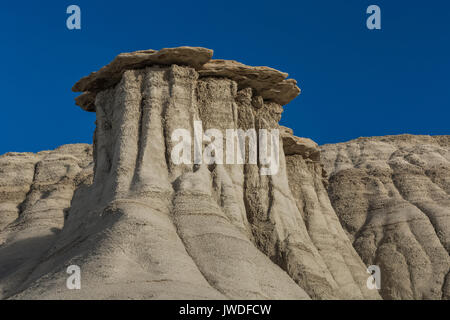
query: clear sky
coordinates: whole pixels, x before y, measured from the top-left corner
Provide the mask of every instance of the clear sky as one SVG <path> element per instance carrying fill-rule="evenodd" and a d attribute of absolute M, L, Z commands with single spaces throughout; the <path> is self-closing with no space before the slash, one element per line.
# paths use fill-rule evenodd
<path fill-rule="evenodd" d="M 12 1 L 0 4 L 0 64 L 2 72 L 0 79 L 1 108 L 0 127 L 0 154 L 10 151 L 37 151 L 51 149 L 63 144 L 81 142 L 92 143 L 95 115 L 81 110 L 72 102 L 76 94 L 69 90 L 77 80 L 109 62 L 120 52 L 187 45 L 215 49 L 214 58 L 233 59 L 251 65 L 266 65 L 287 72 L 298 81 L 303 93 L 286 107 L 281 123 L 293 128 L 296 135 L 312 138 L 320 144 L 346 141 L 357 137 L 405 133 L 418 134 L 449 134 L 450 102 L 450 1 L 440 0 L 419 1 L 407 0 L 337 0 L 217 1 L 159 1 L 97 1 L 74 0 L 70 1 Z M 368 30 L 366 26 L 366 7 L 376 3 L 381 9 L 382 30 Z M 81 30 L 68 30 L 66 26 L 66 7 L 76 3 L 81 9 Z"/>

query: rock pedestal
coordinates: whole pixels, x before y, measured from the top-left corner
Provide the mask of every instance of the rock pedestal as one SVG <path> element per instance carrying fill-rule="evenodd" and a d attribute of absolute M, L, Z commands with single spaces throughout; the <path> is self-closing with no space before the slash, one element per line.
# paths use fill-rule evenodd
<path fill-rule="evenodd" d="M 225 133 L 225 129 L 278 129 L 283 105 L 297 96 L 300 90 L 286 74 L 267 67 L 249 67 L 234 61 L 211 60 L 212 51 L 204 48 L 182 47 L 157 51 L 149 50 L 120 55 L 107 66 L 79 81 L 72 89 L 84 92 L 76 101 L 84 110 L 96 112 L 97 119 L 94 143 L 94 177 L 92 185 L 77 188 L 63 229 L 53 244 L 34 266 L 33 272 L 21 281 L 16 292 L 8 291 L 17 298 L 29 298 L 39 294 L 46 298 L 121 298 L 186 299 L 209 298 L 256 299 L 329 299 L 334 298 L 377 299 L 379 294 L 366 288 L 367 271 L 342 229 L 326 194 L 317 145 L 311 141 L 294 138 L 291 132 L 284 130 L 280 136 L 279 169 L 275 175 L 260 175 L 261 164 L 174 164 L 170 157 L 175 144 L 172 140 L 173 131 L 182 127 L 192 134 L 194 121 L 201 121 L 204 130 L 217 129 Z M 66 267 L 72 264 L 80 266 L 83 277 L 81 290 L 65 290 Z"/>

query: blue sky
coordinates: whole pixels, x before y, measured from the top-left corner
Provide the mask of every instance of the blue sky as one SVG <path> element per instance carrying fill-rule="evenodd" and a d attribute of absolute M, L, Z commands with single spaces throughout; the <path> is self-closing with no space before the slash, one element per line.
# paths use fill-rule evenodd
<path fill-rule="evenodd" d="M 10 151 L 37 151 L 51 149 L 66 143 L 92 142 L 95 115 L 83 111 L 74 105 L 75 94 L 70 89 L 77 80 L 104 65 L 120 52 L 187 45 L 208 47 L 215 50 L 215 58 L 233 59 L 251 65 L 266 65 L 287 72 L 298 81 L 303 93 L 286 107 L 281 123 L 293 128 L 296 135 L 313 138 L 319 144 L 345 141 L 362 136 L 409 133 L 414 134 L 449 134 L 450 102 L 450 2 L 442 0 L 418 1 L 395 0 L 295 1 L 194 1 L 88 1 L 75 0 L 69 1 L 16 1 L 2 4 L 0 10 L 0 65 L 3 73 L 0 79 L 1 107 L 0 130 L 0 154 Z M 366 29 L 366 7 L 375 3 L 381 8 L 382 30 Z M 82 29 L 73 31 L 66 29 L 66 8 L 72 4 L 80 5 Z"/>

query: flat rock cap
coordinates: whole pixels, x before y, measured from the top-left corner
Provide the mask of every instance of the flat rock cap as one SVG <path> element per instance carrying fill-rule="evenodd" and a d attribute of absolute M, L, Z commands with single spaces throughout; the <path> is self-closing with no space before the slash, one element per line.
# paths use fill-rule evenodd
<path fill-rule="evenodd" d="M 126 70 L 143 68 L 154 65 L 173 65 L 190 66 L 198 71 L 200 77 L 225 77 L 236 81 L 240 89 L 251 87 L 255 93 L 267 101 L 272 101 L 282 105 L 287 104 L 299 94 L 300 90 L 294 79 L 287 79 L 288 74 L 271 68 L 262 66 L 258 67 L 248 66 L 232 60 L 212 60 L 213 51 L 202 47 L 185 47 L 165 48 L 158 51 L 151 49 L 119 54 L 109 64 L 81 79 L 73 86 L 72 91 L 84 93 L 75 99 L 77 105 L 87 111 L 95 111 L 95 98 L 97 93 L 114 86 L 120 81 L 123 74 Z"/>
<path fill-rule="evenodd" d="M 294 136 L 293 130 L 287 127 L 280 126 L 280 134 L 283 141 L 283 146 L 284 152 L 286 156 L 293 155 L 301 155 L 303 158 L 312 160 L 318 162 L 320 161 L 320 150 L 317 144 L 312 139 Z"/>

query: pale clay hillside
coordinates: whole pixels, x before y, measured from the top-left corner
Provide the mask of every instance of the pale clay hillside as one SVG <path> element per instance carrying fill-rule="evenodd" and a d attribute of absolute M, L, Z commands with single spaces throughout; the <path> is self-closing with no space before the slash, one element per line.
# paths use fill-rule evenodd
<path fill-rule="evenodd" d="M 378 264 L 383 272 L 381 295 L 387 299 L 450 299 L 450 293 L 450 195 L 450 136 L 423 136 L 402 135 L 384 137 L 362 138 L 348 142 L 321 146 L 322 163 L 329 174 L 329 196 L 343 227 L 358 253 L 366 265 Z"/>
<path fill-rule="evenodd" d="M 79 81 L 72 90 L 83 92 L 75 101 L 86 111 L 96 112 L 97 122 L 93 147 L 85 144 L 65 145 L 55 150 L 36 153 L 10 153 L 0 156 L 0 299 L 437 299 L 449 299 L 450 169 L 450 137 L 406 136 L 362 138 L 342 144 L 319 146 L 309 139 L 295 137 L 290 129 L 279 126 L 283 106 L 300 93 L 297 83 L 286 74 L 267 67 L 250 67 L 234 61 L 213 60 L 211 49 L 182 47 L 121 54 L 108 65 Z M 192 130 L 192 119 L 202 120 L 204 129 L 280 129 L 279 171 L 273 175 L 259 175 L 259 164 L 175 165 L 169 158 L 174 145 L 169 134 L 178 127 Z M 82 290 L 67 290 L 67 268 L 70 264 L 79 266 L 82 273 Z M 381 290 L 368 290 L 366 266 L 374 264 L 381 267 Z"/>

